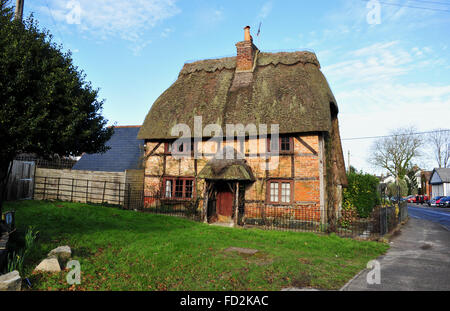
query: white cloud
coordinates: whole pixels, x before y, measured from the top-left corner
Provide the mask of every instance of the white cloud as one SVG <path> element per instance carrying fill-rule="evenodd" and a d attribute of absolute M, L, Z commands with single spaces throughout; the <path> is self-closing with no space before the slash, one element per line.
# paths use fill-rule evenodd
<path fill-rule="evenodd" d="M 135 43 L 140 44 L 145 31 L 155 27 L 158 23 L 179 13 L 180 9 L 176 5 L 174 0 L 140 0 L 128 1 L 106 0 L 77 0 L 80 5 L 81 10 L 80 19 L 80 24 L 76 26 L 78 30 L 85 32 L 97 39 L 106 40 L 113 37 L 117 37 Z M 67 6 L 67 2 L 62 0 L 51 0 L 51 12 L 54 18 L 59 22 L 67 23 L 66 17 L 70 10 Z M 49 13 L 47 8 L 41 8 L 41 11 Z"/>
<path fill-rule="evenodd" d="M 168 37 L 170 33 L 174 32 L 174 29 L 172 28 L 165 28 L 161 34 L 161 37 Z"/>
<path fill-rule="evenodd" d="M 341 61 L 324 67 L 323 70 L 333 88 L 337 90 L 335 94 L 340 110 L 340 119 L 341 137 L 345 138 L 378 136 L 388 134 L 390 130 L 402 127 L 416 126 L 420 131 L 425 131 L 440 127 L 446 127 L 450 113 L 450 81 L 445 79 L 435 83 L 420 77 L 419 69 L 442 69 L 442 65 L 447 64 L 447 59 L 434 57 L 432 48 L 418 46 L 411 48 L 405 48 L 399 40 L 373 44 L 346 53 Z M 351 164 L 360 169 L 374 173 L 382 173 L 380 169 L 372 167 L 367 161 L 370 155 L 370 150 L 373 140 L 359 140 L 353 141 L 343 140 L 343 147 L 345 156 L 350 149 L 351 155 Z M 432 163 L 426 157 L 417 161 L 422 165 Z M 408 79 L 412 74 L 416 74 L 415 83 Z"/>
<path fill-rule="evenodd" d="M 261 9 L 258 16 L 259 18 L 263 19 L 267 18 L 270 13 L 271 13 L 273 6 L 272 2 L 270 1 L 264 4 Z"/>
<path fill-rule="evenodd" d="M 412 64 L 412 57 L 410 53 L 402 49 L 395 48 L 399 43 L 395 42 L 379 43 L 353 51 L 348 54 L 348 59 L 325 67 L 323 69 L 327 76 L 335 80 L 345 81 L 347 83 L 353 83 L 374 82 L 382 80 L 391 80 L 397 76 L 403 75 L 411 69 L 408 66 Z"/>

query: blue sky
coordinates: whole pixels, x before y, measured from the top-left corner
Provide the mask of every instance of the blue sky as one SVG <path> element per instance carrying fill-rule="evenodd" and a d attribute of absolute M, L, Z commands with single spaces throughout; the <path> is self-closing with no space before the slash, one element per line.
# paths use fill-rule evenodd
<path fill-rule="evenodd" d="M 158 96 L 175 81 L 184 63 L 189 61 L 235 55 L 235 43 L 243 39 L 243 26 L 251 25 L 255 44 L 263 51 L 281 51 L 310 50 L 316 53 L 340 108 L 341 138 L 384 135 L 392 129 L 407 126 L 415 126 L 420 132 L 440 127 L 450 128 L 450 0 L 380 0 L 380 24 L 369 24 L 367 16 L 371 11 L 364 0 L 264 1 L 136 0 L 125 1 L 109 0 L 25 0 L 25 16 L 32 12 L 41 25 L 52 32 L 56 41 L 72 51 L 75 64 L 84 70 L 94 87 L 100 88 L 100 97 L 105 99 L 104 114 L 111 124 L 126 125 L 141 124 L 151 106 Z M 371 167 L 367 161 L 372 140 L 344 141 L 343 146 L 347 162 L 347 150 L 351 151 L 351 164 L 372 173 L 382 173 L 380 169 Z M 433 162 L 426 156 L 417 161 L 423 168 L 432 168 Z M 256 38 L 256 30 L 262 21 L 261 36 Z"/>

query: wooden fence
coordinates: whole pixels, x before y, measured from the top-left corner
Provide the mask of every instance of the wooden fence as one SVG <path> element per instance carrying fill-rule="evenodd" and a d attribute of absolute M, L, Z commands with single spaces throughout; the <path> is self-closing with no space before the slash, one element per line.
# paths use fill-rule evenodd
<path fill-rule="evenodd" d="M 142 193 L 143 191 L 143 171 L 139 170 L 128 170 L 124 172 L 107 172 L 47 169 L 37 168 L 36 173 L 33 199 L 38 200 L 54 200 L 89 203 L 120 205 L 129 208 L 140 208 L 143 203 Z"/>

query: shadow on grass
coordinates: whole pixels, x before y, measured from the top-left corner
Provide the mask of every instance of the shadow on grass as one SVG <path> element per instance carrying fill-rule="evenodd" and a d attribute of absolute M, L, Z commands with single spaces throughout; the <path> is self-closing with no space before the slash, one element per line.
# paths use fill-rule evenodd
<path fill-rule="evenodd" d="M 85 235 L 94 234 L 99 232 L 132 230 L 137 233 L 166 232 L 195 227 L 198 223 L 184 219 L 159 215 L 140 213 L 140 217 L 136 217 L 136 211 L 125 210 L 115 207 L 103 208 L 105 207 L 78 203 L 65 202 L 37 201 L 18 201 L 14 202 L 9 202 L 5 205 L 7 210 L 16 209 L 16 225 L 19 230 L 25 231 L 28 225 L 33 225 L 46 230 L 41 230 L 43 238 L 49 239 L 53 236 L 61 234 L 81 234 Z"/>

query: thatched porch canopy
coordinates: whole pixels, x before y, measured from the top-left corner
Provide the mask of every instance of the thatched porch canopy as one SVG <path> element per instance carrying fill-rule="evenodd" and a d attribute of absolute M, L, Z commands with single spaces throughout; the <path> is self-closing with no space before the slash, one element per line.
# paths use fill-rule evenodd
<path fill-rule="evenodd" d="M 209 180 L 237 181 L 242 181 L 251 182 L 255 180 L 255 178 L 249 166 L 243 163 L 239 164 L 235 164 L 227 165 L 224 169 L 217 173 L 216 173 L 214 169 L 214 164 L 208 163 L 202 170 L 197 177 Z"/>
<path fill-rule="evenodd" d="M 237 152 L 233 147 L 226 146 L 218 152 L 205 166 L 198 175 L 199 178 L 210 180 L 237 181 L 243 181 L 252 182 L 256 180 L 251 169 L 242 155 Z"/>

